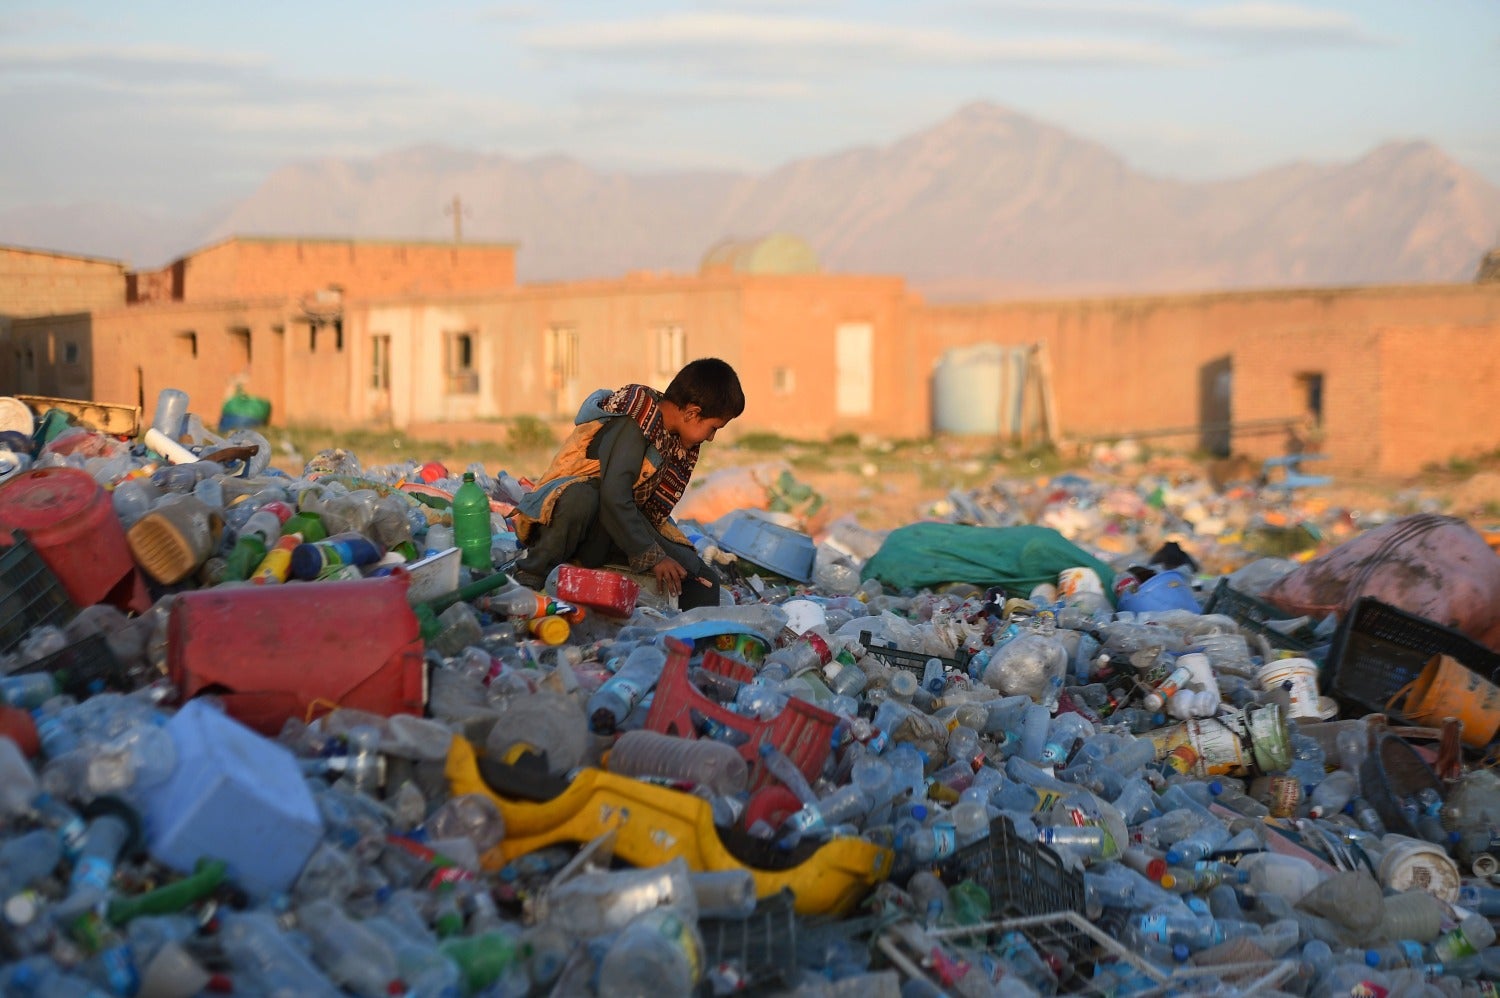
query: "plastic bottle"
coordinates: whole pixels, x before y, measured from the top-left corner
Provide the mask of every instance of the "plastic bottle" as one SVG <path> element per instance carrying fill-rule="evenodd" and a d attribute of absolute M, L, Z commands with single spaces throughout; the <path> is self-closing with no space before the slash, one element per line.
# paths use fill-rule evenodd
<path fill-rule="evenodd" d="M 1356 775 L 1344 770 L 1336 770 L 1325 777 L 1314 789 L 1309 800 L 1309 817 L 1320 818 L 1341 811 L 1359 789 L 1359 782 Z"/>
<path fill-rule="evenodd" d="M 828 833 L 834 827 L 863 817 L 871 809 L 871 803 L 861 788 L 852 784 L 846 784 L 827 796 L 806 804 L 798 811 L 786 819 L 782 829 L 785 844 L 793 845 L 803 837 L 818 836 Z"/>
<path fill-rule="evenodd" d="M 331 980 L 363 998 L 388 998 L 400 984 L 395 957 L 380 937 L 346 915 L 339 906 L 326 899 L 318 899 L 297 909 L 297 926 L 313 941 L 313 956 Z"/>
<path fill-rule="evenodd" d="M 460 936 L 444 940 L 439 945 L 439 951 L 459 967 L 461 984 L 464 994 L 482 994 L 497 983 L 514 975 L 521 967 L 521 947 L 519 931 L 510 925 L 476 935 Z"/>
<path fill-rule="evenodd" d="M 754 874 L 746 868 L 696 872 L 691 874 L 692 887 L 696 900 L 698 914 L 700 918 L 744 919 L 752 913 L 757 903 L 757 891 Z"/>
<path fill-rule="evenodd" d="M 482 488 L 476 482 L 473 472 L 465 472 L 462 484 L 454 494 L 452 504 L 452 516 L 455 545 L 460 549 L 462 564 L 470 569 L 487 573 L 492 570 L 491 549 L 492 529 L 489 500 Z"/>
<path fill-rule="evenodd" d="M 1126 923 L 1124 938 L 1128 944 L 1136 945 L 1151 942 L 1170 945 L 1181 944 L 1194 951 L 1203 949 L 1223 941 L 1223 936 L 1212 917 L 1189 913 L 1174 913 L 1157 911 L 1133 916 Z"/>
<path fill-rule="evenodd" d="M 1399 894 L 1387 896 L 1383 899 L 1384 911 L 1380 928 L 1381 934 L 1388 940 L 1408 940 L 1424 943 L 1434 940 L 1440 933 L 1445 914 L 1443 906 L 1433 895 L 1421 890 L 1413 890 Z"/>
<path fill-rule="evenodd" d="M 357 792 L 372 795 L 377 794 L 383 781 L 383 759 L 379 751 L 381 736 L 380 729 L 376 725 L 358 724 L 351 728 L 347 734 L 349 753 L 347 767 L 337 783 L 340 788 L 350 792 Z"/>
<path fill-rule="evenodd" d="M 1271 810 L 1264 804 L 1225 781 L 1217 779 L 1209 782 L 1209 790 L 1214 796 L 1215 802 L 1248 817 L 1257 818 L 1266 818 Z"/>
<path fill-rule="evenodd" d="M 576 622 L 583 617 L 573 605 L 534 591 L 517 583 L 513 583 L 503 589 L 475 601 L 475 605 L 485 612 L 514 619 L 530 620 L 550 616 L 568 617 Z"/>
<path fill-rule="evenodd" d="M 462 794 L 450 798 L 437 807 L 426 819 L 423 825 L 429 839 L 435 841 L 465 838 L 472 843 L 477 853 L 482 854 L 500 842 L 505 832 L 504 816 L 492 799 L 482 794 Z"/>
<path fill-rule="evenodd" d="M 725 743 L 707 739 L 682 738 L 647 730 L 626 732 L 615 742 L 608 759 L 608 770 L 632 777 L 650 777 L 684 781 L 709 790 L 716 795 L 731 795 L 744 792 L 748 785 L 748 766 L 738 751 Z"/>
<path fill-rule="evenodd" d="M 227 910 L 221 913 L 221 928 L 218 938 L 232 966 L 263 985 L 271 993 L 293 994 L 310 998 L 342 998 L 343 992 L 330 981 L 293 937 L 284 933 L 273 915 L 265 910 L 235 911 Z"/>
<path fill-rule="evenodd" d="M 139 820 L 131 809 L 122 802 L 103 797 L 95 805 L 97 812 L 87 825 L 71 875 L 69 886 L 71 896 L 103 897 L 107 895 L 120 856 L 126 844 L 139 833 Z"/>
<path fill-rule="evenodd" d="M 62 860 L 63 851 L 60 837 L 51 828 L 39 828 L 8 839 L 0 847 L 0 902 L 50 874 Z"/>
<path fill-rule="evenodd" d="M 676 911 L 658 909 L 641 914 L 622 930 L 606 952 L 600 967 L 600 980 L 607 982 L 609 994 L 622 998 L 659 998 L 664 995 L 684 995 L 692 993 L 700 980 L 704 963 L 702 940 L 695 925 Z"/>
<path fill-rule="evenodd" d="M 385 549 L 360 533 L 344 532 L 317 542 L 299 544 L 292 552 L 289 570 L 290 577 L 306 581 L 314 580 L 335 569 L 346 566 L 360 567 L 373 565 L 385 555 Z"/>
<path fill-rule="evenodd" d="M 896 851 L 905 855 L 908 861 L 917 864 L 931 864 L 952 855 L 956 850 L 956 831 L 952 823 L 939 821 L 929 826 L 918 827 L 897 834 L 894 844 Z"/>
<path fill-rule="evenodd" d="M 593 694 L 588 703 L 590 728 L 597 734 L 613 734 L 653 688 L 660 677 L 666 662 L 666 652 L 653 645 L 638 645 L 631 652 L 623 666 Z"/>
<path fill-rule="evenodd" d="M 303 542 L 302 534 L 293 532 L 283 534 L 271 548 L 251 576 L 251 581 L 257 585 L 275 584 L 285 582 L 290 572 L 292 552 Z"/>
<path fill-rule="evenodd" d="M 1295 904 L 1323 881 L 1325 875 L 1309 862 L 1294 856 L 1266 852 L 1247 855 L 1238 862 L 1238 867 L 1249 872 L 1249 886 L 1259 894 L 1268 893 L 1278 895 L 1290 904 Z"/>
<path fill-rule="evenodd" d="M 1474 912 L 1463 919 L 1457 927 L 1433 941 L 1432 950 L 1435 957 L 1444 964 L 1474 955 L 1490 946 L 1496 938 L 1495 930 L 1485 916 Z"/>

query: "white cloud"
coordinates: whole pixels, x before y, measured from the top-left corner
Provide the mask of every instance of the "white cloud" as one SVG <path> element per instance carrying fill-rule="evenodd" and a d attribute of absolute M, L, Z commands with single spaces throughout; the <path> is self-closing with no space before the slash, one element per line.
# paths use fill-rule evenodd
<path fill-rule="evenodd" d="M 1154 0 L 974 0 L 971 9 L 1072 26 L 1086 25 L 1095 30 L 1144 30 L 1182 34 L 1228 41 L 1253 41 L 1292 44 L 1374 44 L 1383 41 L 1351 14 L 1302 4 L 1249 1 L 1208 5 L 1185 5 Z"/>
<path fill-rule="evenodd" d="M 271 64 L 268 58 L 251 54 L 202 50 L 180 46 L 156 44 L 126 46 L 80 45 L 0 46 L 0 74 L 15 75 L 61 74 L 112 78 L 125 75 L 137 78 L 148 77 L 158 81 L 165 77 L 223 77 L 227 74 L 259 70 Z"/>
<path fill-rule="evenodd" d="M 1177 61 L 1172 49 L 1156 43 L 1110 38 L 1057 37 L 1028 39 L 984 37 L 957 31 L 868 22 L 732 13 L 688 13 L 648 20 L 597 21 L 550 26 L 525 33 L 523 42 L 544 53 L 650 60 L 664 56 L 710 59 L 713 66 L 737 55 L 757 57 L 813 54 L 821 59 L 879 59 L 884 64 L 1164 64 Z"/>

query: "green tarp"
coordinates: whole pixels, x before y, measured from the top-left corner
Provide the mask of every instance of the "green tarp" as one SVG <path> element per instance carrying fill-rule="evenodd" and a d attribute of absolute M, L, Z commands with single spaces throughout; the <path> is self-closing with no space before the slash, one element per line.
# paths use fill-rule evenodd
<path fill-rule="evenodd" d="M 1033 587 L 1044 582 L 1055 584 L 1061 571 L 1075 567 L 1092 567 L 1112 599 L 1114 572 L 1105 564 L 1082 550 L 1051 528 L 1036 526 L 994 527 L 938 523 L 917 523 L 893 530 L 862 571 L 862 579 L 876 579 L 884 585 L 913 589 L 962 582 L 986 587 L 1002 586 L 1008 594 L 1026 596 Z"/>

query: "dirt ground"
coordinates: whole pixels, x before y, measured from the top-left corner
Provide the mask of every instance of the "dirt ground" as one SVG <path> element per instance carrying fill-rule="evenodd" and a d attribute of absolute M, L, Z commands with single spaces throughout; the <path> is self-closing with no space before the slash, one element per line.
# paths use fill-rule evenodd
<path fill-rule="evenodd" d="M 891 529 L 926 517 L 953 492 L 967 493 L 1003 480 L 1019 492 L 1042 486 L 1058 474 L 1075 473 L 1094 481 L 1133 487 L 1144 479 L 1174 484 L 1208 482 L 1241 498 L 1252 499 L 1259 465 L 1246 459 L 1215 461 L 1178 453 L 1130 448 L 1031 452 L 997 446 L 993 440 L 954 438 L 902 441 L 844 438 L 825 443 L 750 436 L 706 445 L 689 495 L 727 468 L 753 468 L 765 480 L 784 470 L 798 486 L 810 489 L 823 498 L 813 528 L 846 514 L 870 530 Z M 518 477 L 540 477 L 556 446 L 543 441 L 507 442 L 504 426 L 430 427 L 406 434 L 372 433 L 353 438 L 315 431 L 272 434 L 277 466 L 294 475 L 319 448 L 342 445 L 354 451 L 365 466 L 437 459 L 456 471 L 475 460 L 493 475 L 503 469 Z M 1345 510 L 1355 520 L 1377 511 L 1398 515 L 1419 510 L 1447 512 L 1466 519 L 1481 529 L 1500 526 L 1500 461 L 1491 466 L 1448 469 L 1402 479 L 1356 478 L 1338 474 L 1330 485 L 1304 491 L 1297 507 L 1279 504 L 1289 517 Z"/>

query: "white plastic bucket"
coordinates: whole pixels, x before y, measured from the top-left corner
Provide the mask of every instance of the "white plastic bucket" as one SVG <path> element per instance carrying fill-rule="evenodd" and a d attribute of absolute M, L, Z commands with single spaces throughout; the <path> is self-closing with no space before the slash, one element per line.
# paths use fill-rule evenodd
<path fill-rule="evenodd" d="M 1260 668 L 1257 678 L 1266 692 L 1273 692 L 1286 683 L 1290 683 L 1288 718 L 1300 720 L 1321 720 L 1320 694 L 1317 686 L 1318 666 L 1310 660 L 1303 658 L 1290 658 L 1271 661 Z"/>
<path fill-rule="evenodd" d="M 1395 844 L 1386 850 L 1379 865 L 1378 873 L 1381 884 L 1395 892 L 1422 890 L 1449 904 L 1456 903 L 1461 880 L 1459 869 L 1444 849 L 1432 843 L 1405 837 L 1395 837 Z"/>

